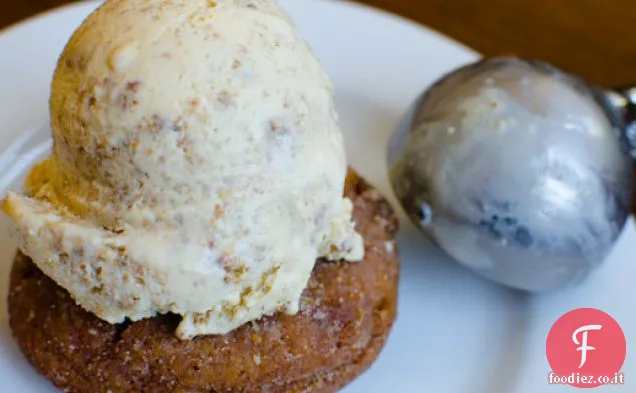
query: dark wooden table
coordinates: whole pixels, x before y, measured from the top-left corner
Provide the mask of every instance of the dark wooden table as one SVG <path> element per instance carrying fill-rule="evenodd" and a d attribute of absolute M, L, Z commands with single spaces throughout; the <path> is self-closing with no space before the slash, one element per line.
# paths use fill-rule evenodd
<path fill-rule="evenodd" d="M 417 21 L 460 41 L 486 55 L 513 54 L 544 59 L 570 71 L 579 73 L 599 84 L 610 86 L 636 82 L 636 34 L 632 31 L 636 23 L 636 1 L 631 0 L 409 0 L 360 0 L 365 3 L 397 13 Z M 3 0 L 0 6 L 0 28 L 16 22 L 31 15 L 65 3 L 70 0 Z"/>

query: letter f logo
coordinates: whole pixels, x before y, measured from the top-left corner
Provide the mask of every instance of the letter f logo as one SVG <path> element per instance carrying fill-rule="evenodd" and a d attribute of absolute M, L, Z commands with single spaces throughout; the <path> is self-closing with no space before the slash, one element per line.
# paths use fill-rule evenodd
<path fill-rule="evenodd" d="M 577 349 L 577 351 L 581 351 L 581 362 L 579 366 L 579 369 L 583 367 L 586 362 L 587 358 L 587 352 L 597 349 L 591 346 L 588 346 L 588 332 L 592 330 L 596 330 L 597 331 L 602 329 L 602 325 L 586 325 L 588 326 L 583 326 L 574 331 L 572 338 L 573 342 L 577 345 L 581 345 Z M 582 339 L 579 343 L 578 337 L 579 333 L 582 333 Z"/>

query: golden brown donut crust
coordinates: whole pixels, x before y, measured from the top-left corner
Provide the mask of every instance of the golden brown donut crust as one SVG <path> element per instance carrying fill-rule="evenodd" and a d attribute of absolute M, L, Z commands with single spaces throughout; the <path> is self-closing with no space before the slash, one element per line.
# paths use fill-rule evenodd
<path fill-rule="evenodd" d="M 303 296 L 300 314 L 292 316 L 280 314 L 250 323 L 224 336 L 205 336 L 182 342 L 173 335 L 180 318 L 171 314 L 129 324 L 111 325 L 98 319 L 75 304 L 66 291 L 40 272 L 30 259 L 18 252 L 11 275 L 9 299 L 10 326 L 22 353 L 39 372 L 61 389 L 74 393 L 219 393 L 223 392 L 276 393 L 330 393 L 338 390 L 369 368 L 383 347 L 396 317 L 399 261 L 393 239 L 397 229 L 397 221 L 389 204 L 366 182 L 350 170 L 344 192 L 354 202 L 354 220 L 365 241 L 365 260 L 354 263 L 336 263 L 319 260 Z"/>

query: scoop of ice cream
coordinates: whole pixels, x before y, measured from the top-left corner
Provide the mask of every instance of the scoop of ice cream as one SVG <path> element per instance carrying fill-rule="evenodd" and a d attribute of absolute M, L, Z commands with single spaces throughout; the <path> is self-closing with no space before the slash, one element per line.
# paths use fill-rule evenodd
<path fill-rule="evenodd" d="M 86 19 L 63 50 L 54 76 L 50 106 L 54 143 L 52 157 L 35 167 L 26 182 L 25 194 L 8 193 L 2 205 L 23 250 L 44 272 L 69 291 L 79 305 L 112 324 L 171 312 L 184 316 L 176 334 L 185 339 L 201 334 L 223 334 L 251 320 L 279 311 L 295 313 L 317 257 L 354 261 L 362 258 L 363 245 L 351 219 L 351 202 L 342 196 L 347 164 L 329 79 L 287 15 L 274 0 L 109 0 Z"/>

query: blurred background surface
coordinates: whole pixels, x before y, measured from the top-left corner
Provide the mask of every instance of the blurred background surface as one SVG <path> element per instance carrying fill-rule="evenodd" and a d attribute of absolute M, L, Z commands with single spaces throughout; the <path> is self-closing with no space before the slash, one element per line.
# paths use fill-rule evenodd
<path fill-rule="evenodd" d="M 358 0 L 360 2 L 404 16 L 453 38 L 485 55 L 513 54 L 525 57 L 541 58 L 569 71 L 578 73 L 603 86 L 611 86 L 636 83 L 636 35 L 633 31 L 636 24 L 636 0 L 405 0 Z M 0 5 L 0 29 L 27 17 L 69 2 L 69 0 L 1 0 Z"/>

